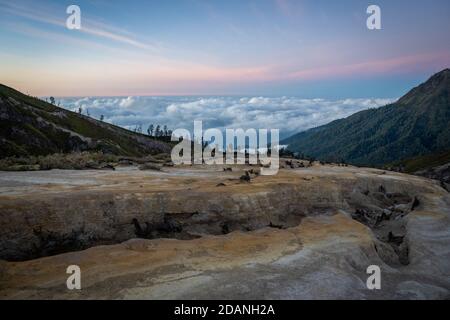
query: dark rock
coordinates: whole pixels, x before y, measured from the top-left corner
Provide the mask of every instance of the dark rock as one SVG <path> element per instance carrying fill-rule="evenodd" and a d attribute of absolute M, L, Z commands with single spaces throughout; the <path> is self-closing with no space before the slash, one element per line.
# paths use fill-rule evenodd
<path fill-rule="evenodd" d="M 250 177 L 246 175 L 243 175 L 240 177 L 240 181 L 245 182 L 250 182 L 251 180 L 251 178 Z"/>
<path fill-rule="evenodd" d="M 416 197 L 415 196 L 411 206 L 411 211 L 412 211 L 420 205 L 420 202 L 418 198 Z"/>

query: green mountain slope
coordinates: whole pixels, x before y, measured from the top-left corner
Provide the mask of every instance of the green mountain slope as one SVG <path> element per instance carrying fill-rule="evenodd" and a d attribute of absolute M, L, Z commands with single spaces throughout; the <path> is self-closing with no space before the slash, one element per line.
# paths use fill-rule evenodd
<path fill-rule="evenodd" d="M 389 167 L 402 172 L 410 173 L 414 174 L 418 172 L 431 171 L 435 168 L 445 165 L 450 164 L 450 150 L 445 151 L 437 153 L 433 153 L 420 156 L 403 160 L 389 165 Z"/>
<path fill-rule="evenodd" d="M 65 153 L 77 151 L 100 151 L 117 155 L 136 156 L 144 156 L 149 154 L 164 153 L 170 152 L 170 146 L 163 142 L 155 140 L 147 136 L 140 134 L 66 110 L 32 97 L 23 94 L 4 85 L 0 85 L 0 158 L 11 156 L 45 155 L 55 153 Z"/>
<path fill-rule="evenodd" d="M 446 69 L 430 77 L 428 81 L 413 89 L 395 103 L 380 108 L 367 110 L 356 113 L 347 118 L 334 121 L 326 125 L 302 132 L 284 140 L 280 144 L 286 144 L 291 151 L 298 152 L 324 160 L 335 161 L 344 161 L 358 165 L 377 166 L 390 163 L 417 156 L 444 151 L 450 149 L 450 70 Z"/>
<path fill-rule="evenodd" d="M 403 160 L 386 166 L 388 169 L 422 176 L 440 181 L 442 187 L 450 192 L 450 150 L 444 151 L 446 152 L 433 153 Z"/>

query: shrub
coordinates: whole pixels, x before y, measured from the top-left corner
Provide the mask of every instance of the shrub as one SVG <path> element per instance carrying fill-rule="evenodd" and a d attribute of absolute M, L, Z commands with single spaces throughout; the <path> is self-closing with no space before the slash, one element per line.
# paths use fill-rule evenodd
<path fill-rule="evenodd" d="M 160 164 L 152 163 L 146 163 L 139 166 L 140 171 L 141 170 L 155 170 L 159 171 L 161 170 L 161 166 Z"/>

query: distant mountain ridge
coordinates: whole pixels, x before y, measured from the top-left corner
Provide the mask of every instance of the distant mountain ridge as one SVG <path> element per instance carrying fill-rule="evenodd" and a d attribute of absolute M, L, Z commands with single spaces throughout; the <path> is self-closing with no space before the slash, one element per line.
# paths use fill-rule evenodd
<path fill-rule="evenodd" d="M 318 158 L 322 160 L 337 161 L 345 161 L 356 165 L 377 166 L 391 163 L 413 157 L 450 150 L 450 69 L 446 69 L 434 75 L 427 81 L 410 91 L 396 102 L 376 109 L 371 109 L 358 112 L 344 119 L 337 120 L 325 125 L 299 133 L 281 141 L 282 145 L 288 145 L 289 150 Z"/>
<path fill-rule="evenodd" d="M 170 153 L 171 147 L 166 143 L 153 139 L 148 136 L 134 132 L 76 113 L 64 109 L 36 98 L 23 94 L 9 87 L 0 84 L 0 158 L 15 156 L 47 155 L 54 153 L 67 153 L 77 151 L 100 151 L 117 155 L 144 157 L 149 154 L 164 153 Z"/>

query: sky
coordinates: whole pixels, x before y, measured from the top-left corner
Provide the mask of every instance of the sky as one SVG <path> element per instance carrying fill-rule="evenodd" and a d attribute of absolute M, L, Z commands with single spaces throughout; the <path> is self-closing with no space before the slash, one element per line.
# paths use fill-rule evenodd
<path fill-rule="evenodd" d="M 114 1 L 100 0 L 18 1 L 0 0 L 0 82 L 35 96 L 84 97 L 193 96 L 236 96 L 252 98 L 263 97 L 300 97 L 304 99 L 325 99 L 333 102 L 365 98 L 388 99 L 400 97 L 412 87 L 424 81 L 434 73 L 450 66 L 450 0 L 419 1 L 415 0 L 349 0 L 335 1 L 313 0 L 228 0 Z M 371 3 L 381 7 L 382 30 L 369 30 L 366 26 L 367 8 Z M 81 8 L 81 30 L 70 30 L 65 27 L 67 17 L 66 8 L 73 3 Z"/>

